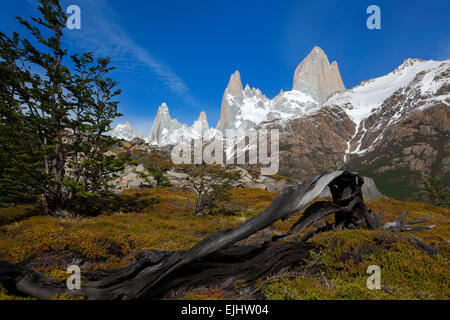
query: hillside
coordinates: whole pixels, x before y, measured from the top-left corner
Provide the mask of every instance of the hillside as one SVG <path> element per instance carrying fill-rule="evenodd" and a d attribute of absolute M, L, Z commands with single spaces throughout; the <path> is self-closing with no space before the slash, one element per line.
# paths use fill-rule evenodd
<path fill-rule="evenodd" d="M 280 174 L 298 181 L 303 181 L 321 172 L 342 168 L 357 171 L 374 179 L 383 194 L 404 200 L 412 199 L 424 175 L 433 175 L 441 178 L 445 185 L 449 186 L 450 158 L 449 122 L 450 86 L 450 61 L 407 59 L 393 71 L 385 76 L 365 81 L 352 89 L 345 89 L 336 61 L 330 64 L 327 56 L 322 49 L 315 47 L 295 70 L 292 91 L 282 91 L 271 100 L 258 89 L 243 85 L 239 71 L 233 72 L 223 95 L 219 121 L 216 128 L 210 128 L 204 112 L 191 127 L 171 118 L 166 103 L 159 108 L 149 137 L 134 132 L 131 126 L 120 125 L 111 133 L 116 137 L 128 139 L 135 137 L 141 137 L 150 144 L 171 147 L 186 140 L 236 139 L 236 154 L 242 152 L 237 141 L 250 129 L 278 129 L 280 133 Z M 235 130 L 230 136 L 229 129 Z"/>
<path fill-rule="evenodd" d="M 18 222 L 8 222 L 0 227 L 0 257 L 45 273 L 60 282 L 69 276 L 65 271 L 66 265 L 77 262 L 82 267 L 83 273 L 101 269 L 109 270 L 124 267 L 142 253 L 153 250 L 178 250 L 187 249 L 212 233 L 234 227 L 263 210 L 278 195 L 259 189 L 234 189 L 230 200 L 223 204 L 232 211 L 232 215 L 193 216 L 188 209 L 182 193 L 170 188 L 126 191 L 121 201 L 135 205 L 116 212 L 106 212 L 96 217 L 77 218 L 68 220 L 46 216 L 23 217 L 22 212 L 28 208 L 0 209 L 0 216 L 17 214 Z M 448 299 L 450 279 L 448 260 L 438 256 L 432 258 L 399 236 L 383 231 L 348 230 L 319 234 L 310 241 L 323 250 L 319 255 L 312 253 L 306 264 L 283 271 L 276 276 L 269 276 L 252 285 L 237 281 L 230 287 L 199 287 L 184 291 L 173 292 L 162 298 L 175 299 L 236 299 L 249 298 L 284 299 Z M 409 219 L 425 218 L 428 222 L 438 226 L 430 230 L 417 232 L 416 236 L 448 256 L 450 249 L 447 241 L 450 229 L 449 210 L 422 203 L 396 201 L 385 197 L 367 204 L 379 213 L 384 221 L 393 220 L 406 211 L 410 213 Z M 278 222 L 246 240 L 242 244 L 260 243 L 272 235 L 286 233 L 297 218 L 293 217 L 285 222 Z M 365 286 L 366 275 L 365 270 L 370 263 L 380 265 L 382 269 L 382 290 L 370 291 Z M 17 299 L 1 291 L 0 299 Z M 293 280 L 292 275 L 300 275 Z"/>
<path fill-rule="evenodd" d="M 129 308 L 123 308 L 118 301 L 147 301 L 142 306 L 153 315 L 161 311 L 165 318 L 207 318 L 269 316 L 275 318 L 290 307 L 303 312 L 306 305 L 322 315 L 322 311 L 361 316 L 351 308 L 318 308 L 316 303 L 273 303 L 268 300 L 450 300 L 450 61 L 445 32 L 448 28 L 447 7 L 408 3 L 408 19 L 393 19 L 404 9 L 399 5 L 383 5 L 383 29 L 380 6 L 359 4 L 347 10 L 345 4 L 333 5 L 263 2 L 232 5 L 228 3 L 123 3 L 119 1 L 79 1 L 78 5 L 59 0 L 24 1 L 3 4 L 0 37 L 0 304 L 5 312 L 3 300 L 74 300 L 111 301 L 129 317 Z M 31 307 L 19 308 L 16 302 L 8 304 L 14 317 Z M 241 300 L 210 304 L 202 300 Z M 315 43 L 327 48 L 328 54 Z"/>

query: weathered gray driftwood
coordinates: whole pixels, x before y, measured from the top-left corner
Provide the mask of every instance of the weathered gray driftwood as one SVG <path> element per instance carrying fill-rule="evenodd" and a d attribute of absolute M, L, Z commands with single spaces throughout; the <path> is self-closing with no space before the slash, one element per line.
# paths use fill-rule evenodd
<path fill-rule="evenodd" d="M 260 214 L 246 221 L 236 228 L 213 234 L 186 251 L 172 252 L 152 252 L 138 256 L 135 262 L 126 268 L 110 272 L 86 274 L 87 279 L 80 290 L 69 291 L 64 284 L 56 282 L 37 272 L 0 259 L 0 283 L 11 293 L 36 297 L 40 299 L 48 299 L 53 296 L 68 293 L 72 296 L 84 296 L 88 299 L 133 299 L 156 298 L 170 290 L 185 286 L 210 285 L 216 283 L 227 284 L 239 279 L 250 281 L 269 274 L 277 272 L 283 268 L 303 261 L 314 247 L 305 241 L 315 233 L 327 230 L 339 230 L 343 228 L 364 228 L 373 229 L 380 228 L 396 232 L 414 230 L 421 227 L 403 223 L 403 218 L 391 224 L 383 225 L 376 212 L 370 212 L 363 201 L 361 187 L 364 182 L 359 175 L 345 171 L 335 171 L 319 175 L 303 183 L 285 188 L 269 207 Z M 300 233 L 310 226 L 331 214 L 335 215 L 335 222 L 308 233 L 298 241 L 286 242 L 276 241 L 281 237 L 276 237 L 258 246 L 235 246 L 236 243 L 269 226 L 280 219 L 286 220 L 312 203 L 328 185 L 334 202 L 319 201 L 311 205 L 293 226 L 288 234 Z"/>

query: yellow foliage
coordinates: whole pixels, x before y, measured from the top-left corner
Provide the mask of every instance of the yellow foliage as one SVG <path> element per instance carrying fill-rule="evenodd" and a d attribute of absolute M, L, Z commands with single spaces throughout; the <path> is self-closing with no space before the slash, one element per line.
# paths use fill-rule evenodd
<path fill-rule="evenodd" d="M 253 208 L 254 209 L 263 209 L 267 207 L 278 195 L 277 193 L 273 193 L 262 189 L 254 188 L 241 188 L 237 189 L 233 189 L 231 193 L 230 197 L 228 201 L 233 204 L 241 205 Z"/>
<path fill-rule="evenodd" d="M 63 293 L 65 294 L 57 295 L 56 295 L 50 298 L 50 300 L 85 300 L 86 298 L 82 296 L 73 297 L 68 294 L 69 293 Z"/>
<path fill-rule="evenodd" d="M 275 283 L 268 284 L 262 289 L 265 296 L 270 299 L 449 299 L 450 271 L 450 266 L 447 259 L 439 255 L 431 257 L 411 244 L 400 235 L 382 231 L 358 230 L 345 230 L 338 232 L 330 232 L 319 234 L 313 237 L 312 242 L 318 246 L 317 252 L 312 252 L 310 260 L 315 262 L 307 265 L 302 272 L 310 276 L 293 279 L 284 279 Z M 369 290 L 365 284 L 369 275 L 366 271 L 369 265 L 376 265 L 380 267 L 381 273 L 381 290 Z"/>
<path fill-rule="evenodd" d="M 16 205 L 18 206 L 13 206 L 4 208 L 0 208 L 0 226 L 6 224 L 11 223 L 25 219 L 28 217 L 39 214 L 38 213 L 38 211 L 34 206 L 30 205 Z"/>
<path fill-rule="evenodd" d="M 23 297 L 11 295 L 6 293 L 6 291 L 0 283 L 0 301 L 5 300 L 36 300 L 38 299 L 27 297 Z"/>
<path fill-rule="evenodd" d="M 182 299 L 183 300 L 225 300 L 227 299 L 226 295 L 222 290 L 218 289 L 202 289 L 198 290 L 192 290 L 186 293 Z"/>
<path fill-rule="evenodd" d="M 259 189 L 234 189 L 224 205 L 236 215 L 195 216 L 190 213 L 183 192 L 176 187 L 139 190 L 128 190 L 121 196 L 141 200 L 149 204 L 134 212 L 125 211 L 105 213 L 95 217 L 64 219 L 47 216 L 33 216 L 0 227 L 0 258 L 17 263 L 29 258 L 37 271 L 45 272 L 58 281 L 65 281 L 69 275 L 65 271 L 67 261 L 73 258 L 82 259 L 85 266 L 82 272 L 93 269 L 111 269 L 124 267 L 133 261 L 137 253 L 153 250 L 187 250 L 211 233 L 235 227 L 263 210 L 276 198 L 277 194 Z M 382 231 L 347 230 L 320 234 L 311 239 L 321 250 L 312 254 L 307 268 L 312 274 L 308 276 L 268 283 L 262 289 L 265 296 L 271 299 L 449 299 L 449 266 L 447 260 L 439 256 L 431 258 L 399 236 Z M 414 233 L 419 238 L 449 256 L 449 210 L 422 203 L 398 201 L 387 197 L 368 203 L 369 208 L 377 211 L 385 222 L 396 219 L 404 212 L 410 213 L 406 219 L 427 219 L 427 224 L 436 224 L 435 229 Z M 365 282 L 367 278 L 366 269 L 371 263 L 381 266 L 382 290 L 367 290 Z M 186 299 L 226 298 L 225 294 L 214 289 L 188 292 Z M 295 221 L 301 216 L 301 212 L 286 221 L 275 222 L 271 231 L 278 234 L 287 232 Z M 18 298 L 8 295 L 0 286 L 0 300 Z M 13 211 L 0 208 L 0 216 Z M 320 267 L 318 274 L 311 266 Z M 64 260 L 57 260 L 61 256 L 65 256 Z M 328 222 L 334 220 L 330 215 Z"/>

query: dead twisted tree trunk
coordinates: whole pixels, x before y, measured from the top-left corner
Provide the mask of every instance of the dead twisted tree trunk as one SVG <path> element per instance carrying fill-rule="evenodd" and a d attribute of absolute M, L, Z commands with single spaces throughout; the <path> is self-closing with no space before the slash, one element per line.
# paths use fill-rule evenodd
<path fill-rule="evenodd" d="M 246 221 L 236 228 L 213 234 L 186 251 L 172 252 L 152 252 L 138 256 L 135 262 L 126 268 L 110 272 L 86 274 L 87 279 L 80 290 L 68 290 L 66 285 L 52 280 L 40 273 L 0 259 L 0 282 L 10 293 L 35 297 L 41 299 L 48 299 L 53 296 L 68 293 L 72 296 L 84 296 L 88 299 L 142 299 L 157 298 L 169 290 L 182 287 L 194 287 L 199 285 L 230 284 L 236 280 L 252 281 L 256 279 L 279 271 L 284 268 L 300 262 L 307 258 L 314 246 L 305 240 L 318 232 L 348 228 L 384 229 L 395 232 L 429 229 L 434 226 L 411 226 L 422 221 L 403 222 L 403 217 L 393 222 L 382 224 L 378 215 L 374 212 L 370 212 L 363 202 L 361 187 L 365 183 L 359 175 L 345 171 L 336 171 L 317 176 L 303 183 L 285 188 L 269 207 L 260 214 Z M 234 244 L 282 219 L 286 220 L 305 208 L 315 200 L 328 185 L 332 194 L 333 202 L 320 201 L 309 206 L 287 235 L 273 238 L 258 246 L 239 246 Z M 288 235 L 299 234 L 310 226 L 331 214 L 335 215 L 335 222 L 308 233 L 297 241 L 286 242 L 276 241 Z M 436 253 L 434 249 L 414 238 L 416 243 L 430 254 Z"/>

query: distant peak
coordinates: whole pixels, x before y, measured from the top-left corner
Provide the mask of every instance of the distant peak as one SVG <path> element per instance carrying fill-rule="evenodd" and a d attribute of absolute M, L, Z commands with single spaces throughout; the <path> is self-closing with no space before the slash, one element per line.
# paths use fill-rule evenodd
<path fill-rule="evenodd" d="M 164 111 L 168 111 L 168 107 L 166 103 L 164 102 L 163 102 L 158 109 L 159 110 Z"/>
<path fill-rule="evenodd" d="M 236 70 L 231 76 L 227 87 L 226 89 L 231 95 L 236 96 L 242 93 L 243 90 L 241 78 L 240 74 L 238 70 Z"/>
<path fill-rule="evenodd" d="M 402 66 L 409 66 L 413 65 L 418 62 L 422 62 L 423 60 L 419 58 L 408 58 L 403 61 Z"/>
<path fill-rule="evenodd" d="M 231 75 L 231 77 L 235 77 L 239 78 L 240 81 L 240 72 L 238 70 L 234 70 L 236 71 Z"/>
<path fill-rule="evenodd" d="M 423 61 L 425 61 L 419 58 L 407 58 L 401 63 L 403 64 L 399 65 L 396 69 L 394 69 L 393 73 L 396 73 L 408 68 L 415 65 L 415 64 Z"/>
<path fill-rule="evenodd" d="M 205 112 L 203 111 L 202 110 L 199 116 L 197 121 L 207 121 L 207 117 Z"/>
<path fill-rule="evenodd" d="M 321 105 L 328 99 L 328 97 L 337 92 L 344 91 L 345 87 L 341 78 L 337 62 L 335 61 L 330 65 L 327 55 L 320 47 L 315 46 L 305 59 L 297 67 L 294 74 L 293 89 L 308 94 Z"/>
<path fill-rule="evenodd" d="M 326 55 L 324 51 L 319 47 L 318 46 L 314 46 L 314 47 L 310 53 L 310 54 L 314 53 L 319 54 Z"/>

